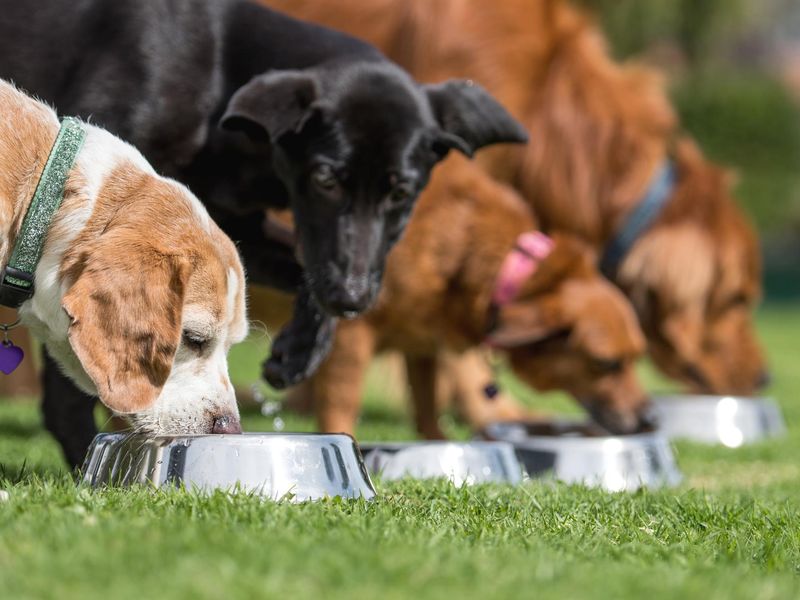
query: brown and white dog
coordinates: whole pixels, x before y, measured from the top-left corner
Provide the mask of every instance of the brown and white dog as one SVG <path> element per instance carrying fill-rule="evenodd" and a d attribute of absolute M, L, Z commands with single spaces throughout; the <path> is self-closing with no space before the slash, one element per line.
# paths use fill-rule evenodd
<path fill-rule="evenodd" d="M 580 236 L 599 249 L 607 245 L 642 197 L 665 159 L 672 158 L 679 178 L 662 214 L 636 243 L 618 268 L 616 280 L 636 306 L 654 362 L 667 374 L 702 392 L 752 394 L 767 381 L 766 366 L 752 325 L 752 311 L 760 296 L 760 257 L 755 233 L 730 195 L 728 176 L 688 141 L 679 137 L 678 124 L 658 74 L 640 65 L 619 65 L 609 57 L 601 31 L 584 12 L 564 0 L 438 0 L 263 0 L 275 8 L 364 37 L 422 81 L 435 81 L 445 77 L 471 77 L 490 91 L 530 130 L 532 142 L 522 149 L 495 149 L 478 157 L 496 178 L 511 183 L 531 204 L 545 231 L 566 231 Z"/>
<path fill-rule="evenodd" d="M 437 419 L 437 365 L 446 353 L 467 354 L 485 341 L 506 354 L 516 375 L 537 390 L 566 389 L 603 425 L 614 432 L 637 430 L 645 420 L 646 398 L 634 371 L 634 364 L 644 349 L 644 339 L 631 306 L 622 294 L 599 274 L 594 264 L 595 255 L 587 245 L 568 235 L 556 235 L 550 243 L 544 236 L 529 233 L 537 227 L 529 208 L 512 189 L 491 179 L 480 167 L 458 157 L 451 157 L 438 169 L 419 202 L 406 233 L 389 258 L 384 284 L 377 305 L 365 317 L 339 323 L 331 354 L 311 381 L 312 395 L 321 431 L 353 431 L 359 412 L 364 374 L 377 351 L 396 349 L 405 355 L 419 433 L 428 438 L 443 438 Z M 524 412 L 512 404 L 508 413 L 490 409 L 493 419 L 524 417 Z M 251 303 L 252 316 L 270 318 L 271 305 L 260 306 L 257 301 Z M 478 422 L 486 418 L 474 413 L 481 407 L 470 405 L 467 417 Z"/>
<path fill-rule="evenodd" d="M 35 294 L 19 308 L 22 320 L 45 345 L 67 375 L 88 393 L 96 395 L 114 412 L 131 416 L 135 429 L 154 434 L 240 431 L 237 405 L 227 369 L 227 352 L 231 345 L 242 340 L 247 333 L 243 270 L 235 246 L 210 219 L 201 203 L 178 182 L 158 176 L 137 150 L 104 130 L 85 123 L 86 139 L 67 178 L 63 202 L 52 220 L 35 275 Z M 53 110 L 0 81 L 0 231 L 0 260 L 5 266 L 59 129 L 59 121 Z"/>

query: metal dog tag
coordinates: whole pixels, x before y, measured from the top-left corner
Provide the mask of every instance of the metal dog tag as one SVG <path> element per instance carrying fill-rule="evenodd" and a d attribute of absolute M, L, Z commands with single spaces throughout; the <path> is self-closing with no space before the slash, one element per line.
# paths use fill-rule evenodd
<path fill-rule="evenodd" d="M 24 358 L 24 351 L 19 347 L 13 344 L 14 343 L 7 339 L 0 342 L 0 371 L 7 375 L 11 374 L 20 364 Z"/>

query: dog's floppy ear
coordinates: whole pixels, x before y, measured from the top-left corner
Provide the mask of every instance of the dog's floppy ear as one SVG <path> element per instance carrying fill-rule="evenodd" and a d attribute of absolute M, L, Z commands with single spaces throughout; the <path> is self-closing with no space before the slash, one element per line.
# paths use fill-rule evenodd
<path fill-rule="evenodd" d="M 226 110 L 220 121 L 220 127 L 232 131 L 242 131 L 255 140 L 275 142 L 283 135 L 291 131 L 299 132 L 313 112 L 312 105 L 318 97 L 318 84 L 313 74 L 300 71 L 282 71 L 257 76 L 236 91 L 228 103 Z"/>
<path fill-rule="evenodd" d="M 538 298 L 524 298 L 513 302 L 499 309 L 496 320 L 496 328 L 488 334 L 488 340 L 489 344 L 500 348 L 512 348 L 535 343 L 563 332 L 568 332 L 569 326 L 559 305 L 559 300 L 552 293 Z"/>
<path fill-rule="evenodd" d="M 106 252 L 96 252 L 76 269 L 78 273 L 62 301 L 62 307 L 70 318 L 69 341 L 84 369 L 95 385 L 102 402 L 114 411 L 121 413 L 138 412 L 151 406 L 159 395 L 171 371 L 174 358 L 181 339 L 182 311 L 189 269 L 185 259 L 152 250 L 132 258 L 118 250 Z"/>
<path fill-rule="evenodd" d="M 451 80 L 443 83 L 423 86 L 432 108 L 443 134 L 439 142 L 447 148 L 454 148 L 469 156 L 482 147 L 492 144 L 506 142 L 523 143 L 528 141 L 528 134 L 524 127 L 517 121 L 482 87 L 468 80 Z"/>
<path fill-rule="evenodd" d="M 554 336 L 571 332 L 575 324 L 575 320 L 566 301 L 570 293 L 566 288 L 567 284 L 600 278 L 594 263 L 594 253 L 587 244 L 574 236 L 557 233 L 552 236 L 554 244 L 548 256 L 540 262 L 533 276 L 525 281 L 515 299 L 497 309 L 495 328 L 489 335 L 489 341 L 499 347 L 510 348 L 535 343 Z"/>

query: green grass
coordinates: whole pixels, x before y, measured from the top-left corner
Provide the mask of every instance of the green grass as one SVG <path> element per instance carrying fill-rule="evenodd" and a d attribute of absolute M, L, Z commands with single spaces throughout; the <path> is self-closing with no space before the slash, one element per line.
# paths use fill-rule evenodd
<path fill-rule="evenodd" d="M 76 488 L 63 470 L 55 444 L 42 432 L 35 407 L 29 403 L 0 403 L 0 487 L 10 491 L 10 500 L 0 504 L 0 598 L 289 598 L 421 598 L 458 597 L 771 599 L 799 597 L 800 591 L 800 413 L 800 372 L 797 368 L 797 340 L 800 333 L 800 310 L 773 306 L 760 314 L 759 323 L 777 381 L 773 392 L 783 407 L 790 428 L 786 438 L 735 450 L 681 443 L 676 450 L 687 481 L 679 490 L 617 494 L 566 486 L 531 483 L 521 487 L 488 486 L 458 489 L 443 482 L 379 484 L 380 497 L 372 502 L 329 501 L 297 506 L 222 494 L 204 497 L 180 491 L 126 490 L 92 491 Z M 386 395 L 374 377 L 358 435 L 363 438 L 405 438 L 412 436 L 402 401 L 381 402 Z M 255 379 L 263 343 L 253 342 L 236 351 L 236 378 L 244 383 Z M 562 396 L 525 398 L 540 407 L 562 410 L 572 407 Z M 250 408 L 244 420 L 249 429 L 270 430 L 274 422 Z M 308 419 L 281 417 L 293 428 L 309 429 Z M 645 376 L 654 387 L 662 385 L 645 366 Z"/>

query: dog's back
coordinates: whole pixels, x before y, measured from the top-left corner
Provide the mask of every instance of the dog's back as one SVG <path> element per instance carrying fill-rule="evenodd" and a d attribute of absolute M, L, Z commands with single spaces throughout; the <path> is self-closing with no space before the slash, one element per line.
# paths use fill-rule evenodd
<path fill-rule="evenodd" d="M 38 173 L 43 166 L 53 139 L 53 132 L 58 126 L 56 117 L 52 110 L 24 95 L 8 82 L 0 80 L 0 110 L 2 114 L 0 121 L 0 155 L 3 165 L 0 169 L 0 231 L 17 230 L 21 221 L 14 222 L 17 198 L 30 198 L 35 188 Z M 0 259 L 5 264 L 11 250 L 7 236 L 0 238 Z"/>

